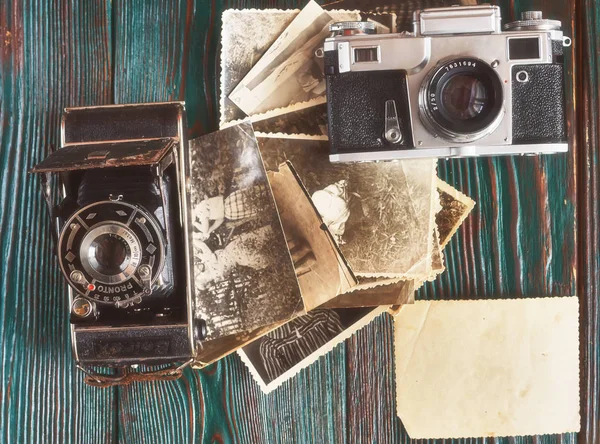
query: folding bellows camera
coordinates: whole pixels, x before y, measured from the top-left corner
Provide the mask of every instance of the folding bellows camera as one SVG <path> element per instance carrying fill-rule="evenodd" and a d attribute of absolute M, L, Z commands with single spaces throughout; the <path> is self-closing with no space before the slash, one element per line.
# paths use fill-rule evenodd
<path fill-rule="evenodd" d="M 324 50 L 328 111 L 328 125 L 331 161 L 358 161 L 404 159 L 416 157 L 441 157 L 564 152 L 568 150 L 565 119 L 565 101 L 563 87 L 563 46 L 570 45 L 570 39 L 563 37 L 560 21 L 543 19 L 539 11 L 524 12 L 521 20 L 507 24 L 502 33 L 500 11 L 497 6 L 461 6 L 417 11 L 413 17 L 414 33 L 376 34 L 373 22 L 344 22 L 331 25 L 332 36 L 325 41 Z"/>
<path fill-rule="evenodd" d="M 95 373 L 90 367 L 103 366 L 123 368 L 140 364 L 187 364 L 194 357 L 196 344 L 204 336 L 205 322 L 193 317 L 189 227 L 186 182 L 189 167 L 184 104 L 179 102 L 166 103 L 73 108 L 65 110 L 62 122 L 62 146 L 31 171 L 43 174 L 45 194 L 50 207 L 57 241 L 56 248 L 60 267 L 69 285 L 70 313 L 73 351 L 78 364 L 91 378 L 92 382 L 107 382 L 107 376 Z M 59 180 L 60 197 L 54 200 L 50 181 Z"/>

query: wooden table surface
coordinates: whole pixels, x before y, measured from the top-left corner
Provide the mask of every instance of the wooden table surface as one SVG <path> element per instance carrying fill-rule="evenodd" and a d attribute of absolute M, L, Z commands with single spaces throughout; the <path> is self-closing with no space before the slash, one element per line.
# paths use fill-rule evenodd
<path fill-rule="evenodd" d="M 410 440 L 395 413 L 391 320 L 386 314 L 270 395 L 263 395 L 235 354 L 201 371 L 186 370 L 183 378 L 175 382 L 137 384 L 123 388 L 99 389 L 86 386 L 72 359 L 65 286 L 51 249 L 48 218 L 37 179 L 25 173 L 59 143 L 59 116 L 64 106 L 175 100 L 186 100 L 191 138 L 217 129 L 218 55 L 221 13 L 228 8 L 298 8 L 306 1 L 122 0 L 53 1 L 47 0 L 0 0 L 0 246 L 3 269 L 0 278 L 0 338 L 2 349 L 1 374 L 0 441 L 10 443 L 33 442 L 158 442 L 405 442 Z M 439 161 L 439 176 L 478 201 L 474 211 L 446 249 L 446 272 L 419 292 L 418 298 L 496 298 L 578 294 L 581 301 L 581 400 L 582 428 L 579 434 L 494 440 L 501 443 L 598 442 L 598 341 L 599 248 L 598 213 L 598 62 L 600 14 L 596 0 L 500 0 L 504 19 L 514 19 L 521 10 L 539 8 L 549 17 L 562 20 L 564 32 L 576 42 L 567 55 L 570 153 L 550 156 Z M 397 0 L 392 6 L 405 26 L 410 23 L 408 12 L 421 6 L 442 6 L 441 0 Z M 333 2 L 328 8 L 376 7 L 367 0 Z"/>

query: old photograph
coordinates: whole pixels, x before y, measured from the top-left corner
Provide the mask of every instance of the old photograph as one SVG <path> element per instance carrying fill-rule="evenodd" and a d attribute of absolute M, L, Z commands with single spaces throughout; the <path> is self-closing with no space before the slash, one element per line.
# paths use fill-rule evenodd
<path fill-rule="evenodd" d="M 359 284 L 342 294 L 320 306 L 322 308 L 375 307 L 375 306 L 388 305 L 400 306 L 408 303 L 412 303 L 414 299 L 415 281 L 411 279 L 406 279 L 373 277 L 369 278 L 363 277 L 359 277 Z"/>
<path fill-rule="evenodd" d="M 249 116 L 278 108 L 284 108 L 294 103 L 305 102 L 325 95 L 325 83 L 323 69 L 323 41 L 329 34 L 329 25 L 335 20 L 315 2 L 311 0 L 293 20 L 228 96 L 230 100 Z M 348 17 L 349 21 L 358 19 L 358 14 L 354 14 L 354 18 Z"/>
<path fill-rule="evenodd" d="M 259 143 L 265 164 L 269 170 L 276 170 L 281 163 L 290 161 L 310 194 L 316 207 L 356 274 L 404 276 L 410 278 L 413 267 L 425 259 L 423 267 L 416 272 L 417 276 L 428 275 L 431 267 L 431 253 L 433 242 L 434 220 L 432 212 L 435 189 L 435 162 L 431 160 L 418 160 L 378 163 L 329 163 L 327 142 L 260 138 Z"/>
<path fill-rule="evenodd" d="M 437 187 L 440 197 L 441 209 L 436 215 L 436 224 L 438 228 L 439 235 L 442 248 L 447 244 L 452 236 L 458 229 L 474 207 L 475 203 L 472 199 L 459 191 L 455 188 L 440 179 L 437 179 Z"/>
<path fill-rule="evenodd" d="M 221 126 L 228 122 L 245 118 L 245 113 L 234 104 L 228 97 L 232 91 L 298 14 L 300 10 L 278 10 L 274 9 L 260 10 L 255 9 L 241 10 L 229 9 L 222 14 L 222 35 L 220 61 L 221 66 L 220 109 L 221 116 L 220 121 Z"/>
<path fill-rule="evenodd" d="M 222 14 L 222 43 L 220 55 L 221 76 L 220 81 L 220 126 L 224 127 L 228 122 L 244 119 L 247 115 L 228 97 L 299 13 L 301 10 L 251 9 L 239 10 L 229 9 Z M 287 105 L 261 113 L 253 113 L 251 117 L 256 132 L 266 135 L 274 134 L 286 137 L 318 139 L 327 140 L 327 118 L 325 97 L 321 96 L 303 103 L 299 98 Z M 361 13 L 357 11 L 329 10 L 327 12 L 334 22 L 343 21 L 366 20 L 376 22 L 378 33 L 394 32 L 396 15 L 392 13 Z"/>
<path fill-rule="evenodd" d="M 315 106 L 296 110 L 293 106 L 289 107 L 289 112 L 271 117 L 264 118 L 253 123 L 256 132 L 262 136 L 267 137 L 284 137 L 288 136 L 300 139 L 311 139 L 328 140 L 327 135 L 327 104 L 322 104 Z"/>
<path fill-rule="evenodd" d="M 282 164 L 277 172 L 269 171 L 268 176 L 293 261 L 300 286 L 305 310 L 308 311 L 330 300 L 354 287 L 358 282 L 347 262 L 343 257 L 331 234 L 323 224 L 321 217 L 312 203 L 308 194 L 290 164 Z"/>
<path fill-rule="evenodd" d="M 300 12 L 300 10 L 286 10 L 268 9 L 264 10 L 252 9 L 245 9 L 241 10 L 229 9 L 222 14 L 222 42 L 220 57 L 221 74 L 220 83 L 220 127 L 228 122 L 243 119 L 247 115 L 231 101 L 228 96 L 277 39 Z M 336 21 L 357 20 L 359 15 L 354 11 L 346 11 L 332 10 L 327 13 Z M 288 110 L 280 110 L 271 116 L 281 113 L 288 113 Z"/>
<path fill-rule="evenodd" d="M 369 308 L 317 309 L 295 319 L 238 350 L 238 353 L 263 391 L 268 393 L 296 374 L 302 369 L 307 367 L 375 318 L 385 311 L 386 307 Z"/>
<path fill-rule="evenodd" d="M 253 329 L 289 318 L 302 307 L 301 296 L 293 265 L 251 124 L 245 123 L 190 141 L 191 171 L 191 216 L 193 229 L 192 238 L 195 296 L 195 316 L 206 321 L 208 328 L 208 338 L 213 339 Z"/>

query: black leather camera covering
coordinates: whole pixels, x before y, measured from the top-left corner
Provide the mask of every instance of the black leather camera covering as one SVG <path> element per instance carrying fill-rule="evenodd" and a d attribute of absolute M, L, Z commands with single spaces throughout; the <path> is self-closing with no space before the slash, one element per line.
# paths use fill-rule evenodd
<path fill-rule="evenodd" d="M 513 144 L 566 142 L 565 104 L 563 81 L 563 64 L 535 64 L 533 65 L 515 65 L 512 69 L 512 86 Z M 520 82 L 516 80 L 517 74 L 522 71 L 526 72 L 528 76 L 528 82 Z"/>
<path fill-rule="evenodd" d="M 402 71 L 386 71 L 354 72 L 336 74 L 327 76 L 327 97 L 328 103 L 330 152 L 334 154 L 339 153 L 372 151 L 395 150 L 413 147 L 412 134 L 410 126 L 406 73 Z M 385 121 L 385 102 L 394 99 L 402 133 L 403 139 L 400 143 L 394 144 L 388 143 L 383 137 Z"/>
<path fill-rule="evenodd" d="M 183 104 L 176 102 L 158 104 L 142 104 L 127 106 L 82 108 L 66 111 L 63 117 L 65 143 L 108 141 L 153 138 L 178 137 L 178 121 L 179 115 L 183 113 Z"/>
<path fill-rule="evenodd" d="M 79 361 L 88 365 L 111 366 L 119 366 L 137 364 L 158 364 L 189 360 L 191 353 L 187 323 L 170 325 L 141 325 L 137 328 L 92 330 L 80 329 L 76 332 L 77 349 Z"/>

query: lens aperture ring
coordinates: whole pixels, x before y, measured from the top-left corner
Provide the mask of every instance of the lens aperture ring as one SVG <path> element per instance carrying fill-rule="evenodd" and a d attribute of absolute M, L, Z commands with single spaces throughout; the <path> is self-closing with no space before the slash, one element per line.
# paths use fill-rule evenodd
<path fill-rule="evenodd" d="M 140 302 L 142 297 L 150 293 L 152 283 L 158 278 L 164 265 L 165 241 L 160 226 L 153 216 L 141 207 L 120 201 L 104 201 L 92 204 L 79 210 L 67 221 L 61 233 L 58 245 L 58 255 L 61 268 L 70 285 L 83 296 L 98 303 L 115 305 L 120 307 Z"/>

